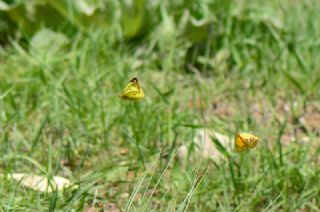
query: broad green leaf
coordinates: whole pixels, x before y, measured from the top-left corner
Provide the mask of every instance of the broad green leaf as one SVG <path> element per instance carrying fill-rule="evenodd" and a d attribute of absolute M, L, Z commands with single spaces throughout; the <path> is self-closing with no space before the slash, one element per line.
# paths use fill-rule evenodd
<path fill-rule="evenodd" d="M 4 10 L 4 12 L 12 21 L 16 23 L 22 32 L 28 34 L 26 35 L 31 35 L 44 26 L 48 26 L 54 29 L 61 29 L 65 22 L 61 15 L 58 13 L 51 7 L 44 3 L 38 3 L 37 1 L 29 0 L 28 4 L 24 3 L 19 3 L 11 5 Z"/>
<path fill-rule="evenodd" d="M 95 2 L 84 0 L 75 1 L 61 0 L 45 0 L 46 4 L 49 5 L 57 11 L 58 11 L 61 16 L 70 23 L 79 29 L 83 31 L 88 31 L 93 28 L 96 29 L 107 29 L 110 25 L 115 15 L 115 8 L 114 4 L 110 1 L 104 2 L 106 1 L 93 1 Z"/>
<path fill-rule="evenodd" d="M 30 44 L 30 47 L 33 53 L 35 53 L 39 55 L 48 56 L 52 56 L 56 54 L 61 50 L 63 49 L 61 48 L 67 44 L 68 44 L 69 40 L 64 34 L 55 32 L 51 30 L 47 29 L 43 29 L 39 31 L 32 37 Z"/>
<path fill-rule="evenodd" d="M 208 36 L 212 23 L 208 20 L 202 19 L 204 20 L 197 20 L 193 17 L 189 17 L 189 20 L 184 33 L 188 39 L 189 40 L 194 43 L 206 41 L 206 40 L 208 37 Z"/>
<path fill-rule="evenodd" d="M 144 23 L 145 17 L 145 1 L 143 0 L 138 0 L 134 1 L 123 1 L 121 4 L 122 14 L 121 19 L 121 23 L 123 31 L 124 37 L 127 38 L 131 38 L 138 35 L 141 31 Z"/>
<path fill-rule="evenodd" d="M 2 1 L 0 1 L 0 11 L 5 11 L 10 9 L 10 6 L 4 2 Z"/>

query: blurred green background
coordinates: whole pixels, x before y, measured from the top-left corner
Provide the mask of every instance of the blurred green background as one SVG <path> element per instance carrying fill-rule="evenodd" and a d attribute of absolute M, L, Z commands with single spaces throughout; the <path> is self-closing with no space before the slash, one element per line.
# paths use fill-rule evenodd
<path fill-rule="evenodd" d="M 0 208 L 4 211 L 102 211 L 320 211 L 319 157 L 320 117 L 320 2 L 316 0 L 196 0 L 24 0 L 0 0 Z M 12 173 L 30 173 L 48 177 L 63 176 L 79 186 L 75 189 L 69 188 L 61 192 L 39 192 L 28 189 L 7 177 Z M 253 133 L 261 138 L 256 148 L 239 154 L 234 151 L 233 142 L 235 134 L 241 131 Z M 145 98 L 139 102 L 126 102 L 117 97 L 132 77 L 137 77 L 145 93 Z"/>

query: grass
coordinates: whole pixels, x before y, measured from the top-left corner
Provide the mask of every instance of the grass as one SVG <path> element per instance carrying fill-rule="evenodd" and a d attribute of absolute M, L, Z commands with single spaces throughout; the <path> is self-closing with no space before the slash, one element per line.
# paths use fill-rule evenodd
<path fill-rule="evenodd" d="M 41 211 L 46 210 L 77 211 L 102 208 L 119 208 L 126 211 L 221 211 L 320 211 L 319 158 L 320 89 L 319 38 L 319 2 L 310 0 L 302 1 L 287 0 L 283 1 L 250 1 L 246 4 L 236 1 L 219 5 L 206 15 L 214 18 L 213 30 L 204 43 L 192 44 L 177 27 L 170 27 L 170 20 L 159 22 L 148 37 L 138 42 L 123 41 L 119 36 L 117 23 L 107 32 L 96 30 L 86 35 L 76 33 L 67 46 L 51 54 L 21 47 L 20 43 L 13 39 L 10 46 L 0 48 L 0 170 L 3 175 L 0 186 L 0 204 L 3 211 L 33 210 Z M 212 141 L 225 156 L 220 162 L 195 155 L 197 136 L 205 131 L 218 132 L 231 138 L 239 131 L 250 131 L 262 138 L 256 149 L 239 154 L 219 146 L 219 141 Z M 17 172 L 63 176 L 70 179 L 78 185 L 77 189 L 68 189 L 60 193 L 37 193 L 9 180 L 7 174 Z M 138 77 L 146 95 L 144 100 L 136 103 L 120 101 L 118 94 L 134 75 Z M 180 145 L 186 145 L 193 160 L 177 158 Z M 163 16 L 171 17 L 169 6 L 162 8 Z M 200 1 L 204 12 L 208 3 Z"/>

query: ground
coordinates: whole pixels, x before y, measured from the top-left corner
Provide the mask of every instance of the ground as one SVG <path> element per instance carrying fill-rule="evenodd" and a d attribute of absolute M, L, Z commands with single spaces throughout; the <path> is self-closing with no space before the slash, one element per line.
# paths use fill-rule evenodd
<path fill-rule="evenodd" d="M 194 42 L 179 32 L 179 24 L 172 28 L 163 20 L 146 38 L 136 41 L 116 40 L 117 31 L 102 32 L 94 29 L 88 34 L 76 36 L 68 41 L 66 46 L 50 51 L 41 49 L 36 45 L 27 48 L 13 39 L 10 44 L 0 47 L 0 169 L 2 173 L 0 203 L 2 211 L 17 210 L 40 211 L 49 209 L 82 211 L 107 210 L 140 211 L 144 210 L 189 211 L 320 211 L 319 174 L 320 100 L 319 15 L 320 4 L 316 1 L 252 1 L 247 5 L 238 0 L 227 12 L 214 14 L 213 30 L 202 43 Z M 62 176 L 72 181 L 76 186 L 57 193 L 42 193 L 26 188 L 9 178 L 8 174 L 22 172 L 51 176 Z M 137 103 L 119 99 L 120 92 L 132 77 L 137 77 L 146 97 Z M 234 152 L 233 140 L 237 132 L 251 132 L 260 138 L 257 147 L 241 153 Z M 202 154 L 203 148 L 200 144 L 203 140 L 214 148 L 218 157 Z M 224 139 L 215 138 L 214 133 L 221 135 Z"/>

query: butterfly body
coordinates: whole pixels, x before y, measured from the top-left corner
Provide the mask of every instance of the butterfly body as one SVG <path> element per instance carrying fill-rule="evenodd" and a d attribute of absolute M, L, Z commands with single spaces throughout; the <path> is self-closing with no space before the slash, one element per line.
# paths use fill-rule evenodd
<path fill-rule="evenodd" d="M 126 100 L 139 100 L 143 98 L 144 98 L 144 93 L 138 82 L 138 79 L 136 78 L 134 78 L 130 80 L 129 84 L 125 87 L 120 95 L 120 98 Z"/>
<path fill-rule="evenodd" d="M 256 146 L 259 139 L 258 137 L 252 134 L 248 133 L 239 133 L 236 135 L 235 142 L 235 148 L 237 152 L 241 152 L 250 148 L 254 148 Z"/>

